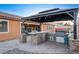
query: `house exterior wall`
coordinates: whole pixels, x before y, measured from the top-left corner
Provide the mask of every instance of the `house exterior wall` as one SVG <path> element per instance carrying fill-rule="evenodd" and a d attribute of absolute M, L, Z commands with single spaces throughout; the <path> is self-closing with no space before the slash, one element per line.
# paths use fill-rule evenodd
<path fill-rule="evenodd" d="M 40 30 L 43 31 L 55 32 L 55 28 L 57 28 L 59 28 L 57 27 L 59 26 L 55 26 L 55 23 L 54 22 L 42 23 L 41 24 L 34 22 L 36 23 L 32 22 L 31 24 L 31 22 L 29 23 L 28 21 L 27 25 L 33 25 L 38 26 L 36 25 L 40 26 Z M 69 32 L 69 29 L 72 27 L 70 26 L 61 26 L 63 27 L 59 27 L 60 28 L 66 28 Z M 33 26 L 30 28 L 35 28 Z M 25 21 L 25 23 L 26 23 L 26 22 Z"/>
<path fill-rule="evenodd" d="M 31 25 L 32 27 L 31 26 L 32 32 L 34 30 L 35 26 L 41 26 L 40 27 L 41 32 L 42 31 L 46 31 L 53 32 L 55 31 L 54 26 L 53 24 L 47 23 L 41 23 L 41 24 L 37 22 L 29 21 L 25 22 L 25 24 L 29 26 Z M 33 24 L 34 26 L 32 26 Z M 49 27 L 49 28 L 48 29 L 48 27 Z"/>
<path fill-rule="evenodd" d="M 12 40 L 13 39 L 21 37 L 20 36 L 20 22 L 19 21 L 9 20 L 8 19 L 9 25 L 8 29 L 9 27 L 9 32 L 4 33 L 0 32 L 0 41 Z"/>
<path fill-rule="evenodd" d="M 48 24 L 43 24 L 42 22 L 41 27 L 41 31 L 44 31 L 55 32 L 55 30 L 54 25 Z"/>

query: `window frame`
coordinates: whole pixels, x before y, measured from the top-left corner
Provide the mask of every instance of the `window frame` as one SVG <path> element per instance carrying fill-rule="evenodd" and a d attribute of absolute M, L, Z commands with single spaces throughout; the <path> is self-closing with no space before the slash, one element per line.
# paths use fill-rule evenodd
<path fill-rule="evenodd" d="M 0 21 L 6 21 L 7 23 L 7 31 L 3 32 L 0 32 L 0 34 L 5 33 L 9 33 L 9 20 L 4 19 L 0 19 Z"/>

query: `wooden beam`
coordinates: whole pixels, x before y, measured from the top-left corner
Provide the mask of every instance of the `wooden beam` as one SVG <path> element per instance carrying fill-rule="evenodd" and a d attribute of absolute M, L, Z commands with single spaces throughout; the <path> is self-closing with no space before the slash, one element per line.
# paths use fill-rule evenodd
<path fill-rule="evenodd" d="M 72 15 L 68 12 L 67 14 L 74 19 L 74 16 Z"/>

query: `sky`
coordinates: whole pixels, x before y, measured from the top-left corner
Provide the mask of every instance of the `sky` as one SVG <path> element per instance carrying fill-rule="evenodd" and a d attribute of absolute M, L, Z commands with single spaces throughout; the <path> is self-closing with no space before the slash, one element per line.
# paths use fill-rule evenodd
<path fill-rule="evenodd" d="M 79 8 L 79 4 L 0 4 L 0 12 L 3 12 L 12 14 L 25 17 L 30 16 L 36 14 L 41 11 L 42 11 L 54 8 Z"/>

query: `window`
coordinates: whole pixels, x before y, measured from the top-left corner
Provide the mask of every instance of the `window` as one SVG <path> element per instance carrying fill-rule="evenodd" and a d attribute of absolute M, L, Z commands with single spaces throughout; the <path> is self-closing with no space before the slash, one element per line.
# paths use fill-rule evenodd
<path fill-rule="evenodd" d="M 50 24 L 48 27 L 47 25 L 47 30 L 52 30 L 53 28 L 52 24 L 51 26 Z"/>
<path fill-rule="evenodd" d="M 0 32 L 8 32 L 8 21 L 3 19 L 1 20 L 0 18 Z"/>

